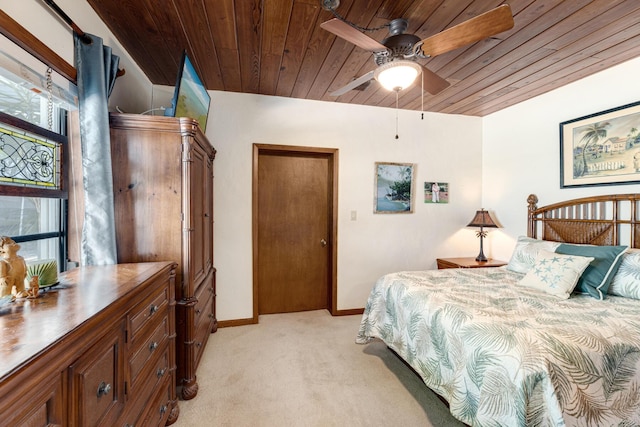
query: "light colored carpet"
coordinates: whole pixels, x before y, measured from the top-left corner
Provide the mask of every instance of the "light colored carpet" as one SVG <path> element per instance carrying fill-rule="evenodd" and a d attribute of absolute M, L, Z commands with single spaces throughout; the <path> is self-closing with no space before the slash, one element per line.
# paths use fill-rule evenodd
<path fill-rule="evenodd" d="M 464 426 L 449 414 L 448 409 L 424 384 L 417 375 L 379 341 L 364 345 L 354 344 L 361 316 L 345 316 L 333 317 L 325 310 L 317 311 L 259 316 L 259 324 L 219 329 L 216 333 L 211 335 L 197 372 L 199 391 L 194 399 L 180 402 L 180 416 L 174 426 L 232 426 L 236 427 L 305 426 Z"/>

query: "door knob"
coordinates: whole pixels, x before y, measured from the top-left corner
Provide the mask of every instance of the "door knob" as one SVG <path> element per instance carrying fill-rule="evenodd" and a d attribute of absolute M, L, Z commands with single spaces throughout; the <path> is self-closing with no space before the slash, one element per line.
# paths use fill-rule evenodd
<path fill-rule="evenodd" d="M 321 241 L 320 242 L 322 247 L 326 247 L 327 245 L 327 241 L 325 239 L 321 239 Z"/>

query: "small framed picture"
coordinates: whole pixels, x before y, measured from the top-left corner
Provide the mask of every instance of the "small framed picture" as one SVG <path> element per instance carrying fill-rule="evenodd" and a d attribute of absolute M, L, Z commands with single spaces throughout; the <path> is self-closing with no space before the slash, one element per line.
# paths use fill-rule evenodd
<path fill-rule="evenodd" d="M 413 213 L 413 196 L 412 198 L 414 184 L 415 164 L 409 163 L 397 163 L 375 162 L 374 210 L 374 213 Z"/>
<path fill-rule="evenodd" d="M 449 203 L 449 184 L 442 182 L 424 182 L 424 203 Z"/>

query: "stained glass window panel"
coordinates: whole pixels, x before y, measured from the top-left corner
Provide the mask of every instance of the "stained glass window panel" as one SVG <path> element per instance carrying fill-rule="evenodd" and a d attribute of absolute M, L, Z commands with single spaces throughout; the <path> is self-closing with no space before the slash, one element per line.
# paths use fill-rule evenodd
<path fill-rule="evenodd" d="M 17 185 L 60 190 L 60 168 L 61 146 L 58 142 L 46 140 L 42 137 L 2 124 L 0 128 L 0 183 L 7 185 Z"/>

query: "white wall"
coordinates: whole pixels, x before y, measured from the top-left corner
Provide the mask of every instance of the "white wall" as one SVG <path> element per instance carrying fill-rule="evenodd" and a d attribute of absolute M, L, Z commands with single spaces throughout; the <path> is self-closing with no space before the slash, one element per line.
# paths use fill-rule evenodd
<path fill-rule="evenodd" d="M 374 282 L 382 274 L 397 270 L 435 268 L 435 257 L 477 255 L 477 240 L 471 230 L 461 230 L 479 206 L 481 183 L 481 118 L 427 113 L 422 121 L 418 112 L 401 111 L 399 118 L 399 140 L 395 139 L 396 110 L 391 109 L 223 92 L 212 92 L 212 103 L 207 132 L 217 151 L 215 166 L 215 265 L 217 269 L 217 315 L 219 320 L 252 318 L 252 237 L 251 233 L 252 147 L 254 143 L 339 148 L 338 223 L 338 309 L 362 308 Z M 414 214 L 373 214 L 375 161 L 417 163 Z M 422 190 L 425 181 L 449 182 L 451 186 L 450 204 L 425 204 Z M 357 221 L 350 221 L 351 211 L 357 211 Z"/>
<path fill-rule="evenodd" d="M 559 123 L 631 103 L 640 101 L 640 85 L 637 80 L 640 75 L 640 57 L 630 61 L 488 116 L 483 119 L 483 204 L 493 209 L 505 228 L 491 234 L 495 258 L 508 260 L 518 235 L 526 235 L 527 196 L 533 193 L 537 195 L 541 206 L 568 199 L 604 194 L 614 194 L 640 192 L 640 185 L 596 186 L 560 189 L 560 160 Z"/>
<path fill-rule="evenodd" d="M 56 4 L 69 15 L 74 22 L 84 31 L 102 38 L 104 43 L 112 48 L 114 53 L 120 57 L 120 69 L 125 68 L 125 75 L 118 79 L 109 101 L 110 110 L 115 110 L 117 106 L 126 112 L 136 113 L 147 110 L 151 104 L 151 93 L 152 87 L 149 80 L 126 52 L 87 2 L 75 0 L 56 0 Z M 73 33 L 68 26 L 54 14 L 44 1 L 36 0 L 0 0 L 0 8 L 70 64 L 74 65 Z M 45 70 L 41 63 L 18 49 L 16 45 L 4 36 L 0 36 L 0 49 L 6 51 L 13 56 L 17 56 L 29 66 L 43 75 Z M 61 77 L 55 81 L 65 88 Z"/>

